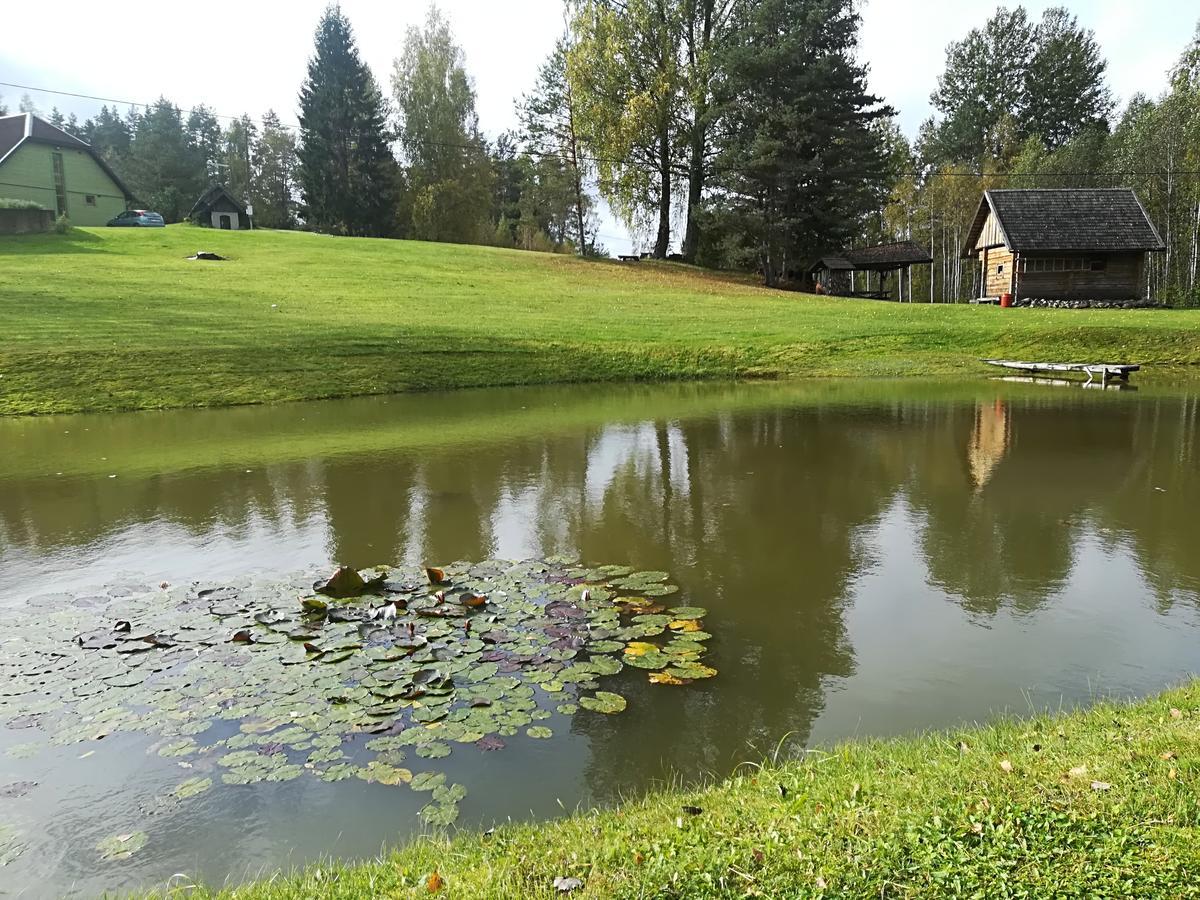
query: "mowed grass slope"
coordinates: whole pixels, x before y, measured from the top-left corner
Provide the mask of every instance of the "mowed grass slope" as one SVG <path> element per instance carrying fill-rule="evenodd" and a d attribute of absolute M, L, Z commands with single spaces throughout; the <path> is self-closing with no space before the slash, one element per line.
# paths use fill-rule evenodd
<path fill-rule="evenodd" d="M 420 841 L 372 864 L 348 865 L 331 862 L 222 892 L 179 886 L 170 896 L 259 899 L 380 897 L 545 898 L 560 896 L 555 878 L 579 879 L 571 898 L 637 898 L 1098 897 L 1177 898 L 1200 897 L 1200 686 L 1193 685 L 1135 705 L 1107 704 L 1061 717 L 1045 716 L 905 740 L 853 743 L 779 766 L 747 767 L 740 776 L 703 790 L 664 790 L 615 810 L 581 814 L 554 823 L 501 827 L 494 832 Z"/>
<path fill-rule="evenodd" d="M 0 238 L 0 414 L 222 405 L 476 386 L 559 382 L 830 375 L 902 375 L 977 371 L 979 357 L 992 355 L 1065 360 L 1133 361 L 1156 365 L 1200 363 L 1200 312 L 1002 311 L 988 308 L 893 304 L 827 299 L 764 290 L 747 279 L 667 264 L 628 265 L 484 248 L 276 232 L 232 233 L 177 226 L 163 230 L 77 229 L 72 234 Z M 197 248 L 231 257 L 222 263 L 186 261 Z"/>

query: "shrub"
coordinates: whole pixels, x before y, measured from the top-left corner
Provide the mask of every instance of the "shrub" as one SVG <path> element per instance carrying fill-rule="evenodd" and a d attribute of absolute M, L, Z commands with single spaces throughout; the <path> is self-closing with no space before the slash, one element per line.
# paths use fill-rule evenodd
<path fill-rule="evenodd" d="M 6 198 L 0 197 L 0 209 L 40 210 L 44 208 L 41 205 L 33 201 L 11 198 Z"/>
<path fill-rule="evenodd" d="M 54 226 L 55 232 L 59 234 L 66 234 L 70 232 L 72 227 L 69 217 L 65 214 L 63 214 L 56 219 Z"/>

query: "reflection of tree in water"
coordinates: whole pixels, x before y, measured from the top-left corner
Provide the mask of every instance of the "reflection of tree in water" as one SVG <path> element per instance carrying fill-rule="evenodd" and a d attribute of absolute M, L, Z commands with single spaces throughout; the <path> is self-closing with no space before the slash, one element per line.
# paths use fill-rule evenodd
<path fill-rule="evenodd" d="M 1128 471 L 1133 449 L 1128 421 L 1116 407 L 1101 415 L 1085 406 L 1047 407 L 1009 402 L 1001 425 L 990 411 L 947 410 L 939 427 L 948 439 L 926 443 L 924 458 L 915 466 L 908 499 L 921 521 L 920 540 L 932 584 L 962 599 L 966 609 L 992 615 L 1005 605 L 1028 612 L 1039 607 L 1064 586 L 1071 571 L 1084 520 L 1097 502 L 1097 485 L 1117 484 Z M 1007 451 L 997 443 L 1003 436 Z M 987 472 L 981 485 L 979 473 Z"/>
<path fill-rule="evenodd" d="M 687 590 L 686 601 L 708 607 L 714 639 L 709 662 L 719 669 L 719 685 L 667 688 L 649 685 L 643 672 L 627 672 L 620 687 L 630 698 L 630 709 L 616 720 L 591 715 L 576 719 L 573 727 L 589 736 L 592 748 L 587 781 L 596 799 L 610 800 L 667 772 L 728 771 L 732 764 L 768 751 L 787 733 L 803 744 L 823 704 L 825 678 L 850 675 L 854 665 L 842 618 L 848 583 L 863 563 L 854 532 L 884 510 L 898 483 L 872 450 L 886 423 L 849 421 L 841 416 L 809 411 L 757 415 L 685 425 L 657 435 L 658 477 L 633 477 L 639 466 L 632 459 L 597 506 L 589 510 L 585 529 L 588 558 L 603 551 L 618 559 L 622 545 L 640 565 L 670 567 Z M 661 515 L 642 514 L 655 508 L 661 498 Z"/>

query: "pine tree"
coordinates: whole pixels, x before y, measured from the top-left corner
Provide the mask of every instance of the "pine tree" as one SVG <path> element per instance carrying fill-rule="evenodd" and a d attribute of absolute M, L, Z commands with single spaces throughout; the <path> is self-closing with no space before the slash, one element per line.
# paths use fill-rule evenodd
<path fill-rule="evenodd" d="M 181 221 L 207 186 L 204 162 L 191 141 L 179 108 L 165 98 L 160 98 L 136 119 L 127 166 L 130 185 L 137 195 L 170 222 Z"/>
<path fill-rule="evenodd" d="M 300 178 L 306 222 L 315 229 L 350 235 L 383 236 L 394 232 L 397 181 L 397 166 L 388 144 L 387 113 L 382 95 L 372 73 L 360 57 L 349 22 L 337 4 L 327 7 L 316 32 L 315 52 L 308 65 L 308 75 L 300 94 L 301 115 Z"/>
<path fill-rule="evenodd" d="M 220 180 L 233 196 L 244 202 L 249 202 L 254 189 L 255 173 L 253 161 L 253 152 L 257 136 L 257 127 L 247 114 L 231 122 L 222 135 L 220 155 L 222 176 Z"/>
<path fill-rule="evenodd" d="M 734 34 L 722 58 L 723 79 L 718 97 L 725 137 L 717 163 L 727 209 L 769 285 L 776 285 L 813 253 L 850 242 L 868 213 L 881 208 L 886 194 L 888 164 L 877 124 L 893 114 L 866 90 L 866 69 L 855 59 L 860 21 L 852 0 L 762 0 L 742 7 Z"/>
<path fill-rule="evenodd" d="M 66 119 L 63 113 L 54 105 L 48 118 L 50 124 L 60 129 L 64 128 L 66 124 Z"/>
<path fill-rule="evenodd" d="M 22 95 L 19 105 L 19 111 L 22 113 L 31 113 L 35 115 L 39 114 L 38 108 L 30 95 L 26 93 Z"/>
<path fill-rule="evenodd" d="M 221 168 L 221 127 L 215 115 L 208 107 L 201 105 L 190 112 L 186 126 L 189 140 L 194 152 L 201 161 L 207 185 L 219 183 L 222 179 Z"/>

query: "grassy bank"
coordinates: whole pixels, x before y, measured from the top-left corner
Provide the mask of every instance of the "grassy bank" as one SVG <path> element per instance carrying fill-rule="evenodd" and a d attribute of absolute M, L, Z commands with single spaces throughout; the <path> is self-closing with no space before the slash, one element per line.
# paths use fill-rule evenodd
<path fill-rule="evenodd" d="M 1200 312 L 1061 312 L 861 302 L 773 293 L 742 279 L 668 264 L 624 265 L 494 249 L 266 232 L 224 233 L 179 226 L 163 230 L 99 229 L 0 240 L 0 415 L 224 405 L 478 386 L 564 382 L 832 375 L 958 374 L 978 371 L 982 355 L 1129 360 L 1155 365 L 1200 364 Z M 202 247 L 232 258 L 224 263 L 189 262 L 183 257 Z"/>
<path fill-rule="evenodd" d="M 579 815 L 548 825 L 506 827 L 491 834 L 422 841 L 378 862 L 356 866 L 329 864 L 219 894 L 189 892 L 187 896 L 257 898 L 428 896 L 432 872 L 444 882 L 441 893 L 454 898 L 556 897 L 555 878 L 578 878 L 583 885 L 571 897 L 800 897 L 1011 896 L 1184 897 L 1200 895 L 1200 684 L 1131 706 L 1103 704 L 1087 711 L 892 742 L 855 743 L 778 767 L 746 768 L 739 777 L 701 791 L 665 791 L 613 811 Z"/>

